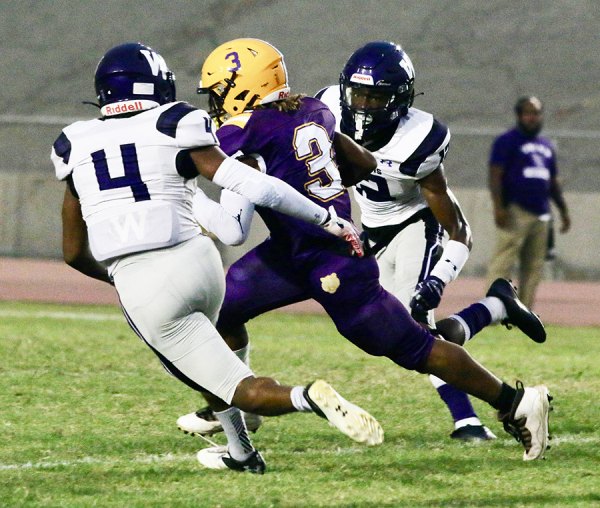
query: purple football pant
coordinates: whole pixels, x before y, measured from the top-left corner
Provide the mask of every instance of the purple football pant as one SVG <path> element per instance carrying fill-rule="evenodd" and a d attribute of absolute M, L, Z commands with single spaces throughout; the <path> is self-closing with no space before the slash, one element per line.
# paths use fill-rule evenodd
<path fill-rule="evenodd" d="M 318 248 L 306 249 L 299 255 L 290 258 L 289 251 L 281 249 L 276 243 L 268 239 L 245 255 L 230 267 L 226 279 L 226 292 L 217 327 L 224 330 L 244 324 L 249 320 L 268 311 L 312 298 L 319 302 L 334 322 L 339 333 L 370 355 L 387 357 L 400 366 L 412 370 L 421 370 L 433 347 L 434 337 L 413 320 L 402 304 L 379 285 L 379 270 L 374 257 L 357 258 Z"/>

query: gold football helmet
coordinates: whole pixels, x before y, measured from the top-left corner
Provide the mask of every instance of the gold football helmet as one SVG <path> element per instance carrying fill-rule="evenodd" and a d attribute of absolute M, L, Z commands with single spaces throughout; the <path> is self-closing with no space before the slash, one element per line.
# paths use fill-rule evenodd
<path fill-rule="evenodd" d="M 209 93 L 210 113 L 219 126 L 227 116 L 235 116 L 260 104 L 264 104 L 289 97 L 290 91 L 287 72 L 282 54 L 272 45 L 259 39 L 241 38 L 224 43 L 211 52 L 203 64 L 198 92 L 199 94 Z"/>

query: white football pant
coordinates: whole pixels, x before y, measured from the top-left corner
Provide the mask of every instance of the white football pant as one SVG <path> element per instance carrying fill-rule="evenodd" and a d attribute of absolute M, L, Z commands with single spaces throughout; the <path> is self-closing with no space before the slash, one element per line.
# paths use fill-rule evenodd
<path fill-rule="evenodd" d="M 165 368 L 183 382 L 196 389 L 201 387 L 230 404 L 238 384 L 253 373 L 230 349 L 214 327 L 224 297 L 225 281 L 221 258 L 212 240 L 200 235 L 176 246 L 127 256 L 116 263 L 113 270 L 114 282 L 125 314 L 132 328 L 160 358 Z"/>

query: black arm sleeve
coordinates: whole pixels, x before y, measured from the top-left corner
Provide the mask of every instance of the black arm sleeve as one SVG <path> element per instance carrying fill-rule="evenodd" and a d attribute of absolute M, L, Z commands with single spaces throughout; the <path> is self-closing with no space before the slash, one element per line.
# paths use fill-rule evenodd
<path fill-rule="evenodd" d="M 198 172 L 194 163 L 190 155 L 189 150 L 182 150 L 177 154 L 176 159 L 176 168 L 179 175 L 186 179 L 192 179 L 198 176 Z"/>

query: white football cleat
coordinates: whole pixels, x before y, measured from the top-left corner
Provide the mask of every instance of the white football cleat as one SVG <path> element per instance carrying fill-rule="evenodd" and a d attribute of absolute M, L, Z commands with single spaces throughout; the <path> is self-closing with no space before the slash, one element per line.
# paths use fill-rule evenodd
<path fill-rule="evenodd" d="M 230 456 L 226 446 L 216 446 L 200 450 L 197 454 L 197 460 L 204 468 L 220 470 L 229 469 L 242 472 L 248 472 L 256 474 L 264 474 L 266 469 L 266 465 L 263 458 L 259 452 L 254 450 L 250 456 L 243 462 L 234 459 Z"/>
<path fill-rule="evenodd" d="M 522 443 L 525 449 L 523 456 L 524 461 L 543 459 L 550 438 L 549 433 L 549 412 L 552 408 L 550 404 L 551 398 L 547 387 L 543 385 L 524 388 L 521 382 L 517 380 L 517 395 L 510 412 L 500 417 L 506 431 L 515 437 L 517 441 Z"/>
<path fill-rule="evenodd" d="M 323 380 L 318 380 L 305 388 L 304 393 L 305 397 L 317 415 L 327 419 L 330 424 L 357 442 L 373 445 L 381 444 L 384 439 L 384 432 L 378 421 L 366 411 L 344 399 L 335 389 Z"/>
<path fill-rule="evenodd" d="M 203 449 L 197 452 L 197 459 L 200 464 L 204 467 L 208 469 L 227 469 L 226 464 L 222 461 L 222 457 L 227 454 L 228 454 L 228 450 L 226 446 L 216 446 Z"/>
<path fill-rule="evenodd" d="M 209 436 L 223 431 L 222 427 L 214 413 L 208 406 L 195 412 L 180 416 L 177 420 L 177 425 L 180 430 L 187 434 L 194 436 L 196 435 Z M 263 417 L 258 415 L 242 412 L 248 430 L 255 433 L 262 423 Z"/>

